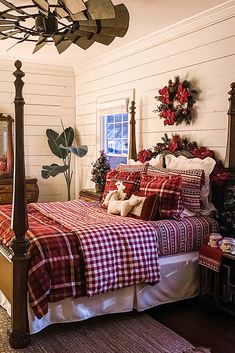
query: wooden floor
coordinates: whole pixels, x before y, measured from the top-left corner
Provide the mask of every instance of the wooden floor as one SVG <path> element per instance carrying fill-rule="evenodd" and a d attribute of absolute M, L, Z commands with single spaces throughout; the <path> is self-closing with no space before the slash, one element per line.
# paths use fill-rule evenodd
<path fill-rule="evenodd" d="M 196 299 L 184 301 L 165 305 L 163 305 L 147 311 L 148 314 L 189 341 L 195 346 L 203 346 L 211 348 L 212 353 L 235 353 L 235 317 L 228 314 L 207 304 L 203 303 Z"/>

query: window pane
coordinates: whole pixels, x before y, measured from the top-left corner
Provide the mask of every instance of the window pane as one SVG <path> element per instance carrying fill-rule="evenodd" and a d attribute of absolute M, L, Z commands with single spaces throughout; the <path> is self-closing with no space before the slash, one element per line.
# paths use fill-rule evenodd
<path fill-rule="evenodd" d="M 128 138 L 128 123 L 123 123 L 123 138 Z"/>
<path fill-rule="evenodd" d="M 125 139 L 122 141 L 122 152 L 123 154 L 127 154 L 128 152 L 128 141 L 129 140 Z"/>
<path fill-rule="evenodd" d="M 120 139 L 116 139 L 115 142 L 115 154 L 121 154 L 122 152 L 122 140 Z"/>
<path fill-rule="evenodd" d="M 113 164 L 111 163 L 112 167 L 121 163 L 127 163 L 128 147 L 128 128 L 129 130 L 128 122 L 128 113 L 118 113 L 118 110 L 116 110 L 116 113 L 110 113 L 102 117 L 103 121 L 103 125 L 104 131 L 101 131 L 101 135 L 103 139 L 103 145 L 107 154 L 110 158 L 114 157 L 115 161 L 119 160 Z"/>
<path fill-rule="evenodd" d="M 121 123 L 117 123 L 116 125 L 115 123 L 115 138 L 121 138 L 122 136 L 122 124 Z"/>
<path fill-rule="evenodd" d="M 106 119 L 107 123 L 113 123 L 114 121 L 114 116 L 112 115 L 107 115 Z"/>
<path fill-rule="evenodd" d="M 110 139 L 110 138 L 114 138 L 115 131 L 114 129 L 115 125 L 113 124 L 107 124 L 106 129 L 107 138 Z"/>
<path fill-rule="evenodd" d="M 123 121 L 128 121 L 128 115 L 129 114 L 125 113 L 123 115 Z"/>
<path fill-rule="evenodd" d="M 114 153 L 115 145 L 115 140 L 107 140 L 106 151 L 108 153 Z"/>
<path fill-rule="evenodd" d="M 116 114 L 115 117 L 115 122 L 122 122 L 122 114 Z"/>

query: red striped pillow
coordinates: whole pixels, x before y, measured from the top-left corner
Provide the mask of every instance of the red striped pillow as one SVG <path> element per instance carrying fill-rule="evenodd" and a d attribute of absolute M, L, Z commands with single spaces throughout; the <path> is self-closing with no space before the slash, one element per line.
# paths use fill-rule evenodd
<path fill-rule="evenodd" d="M 130 197 L 132 193 L 136 191 L 139 186 L 140 177 L 140 173 L 138 172 L 132 172 L 134 173 L 128 172 L 124 172 L 116 170 L 112 170 L 107 173 L 106 178 L 106 182 L 104 191 L 101 202 L 101 206 L 105 208 L 107 208 L 107 206 L 103 205 L 103 202 L 105 198 L 109 191 L 116 190 L 117 188 L 118 187 L 114 184 L 118 181 L 122 181 L 125 187 L 124 193 L 126 193 L 128 198 Z"/>
<path fill-rule="evenodd" d="M 205 175 L 203 170 L 172 170 L 160 168 L 156 168 L 149 166 L 147 171 L 147 175 L 154 176 L 175 176 L 180 175 L 182 178 L 182 198 L 183 206 L 189 210 L 199 214 L 201 209 L 201 189 L 205 182 Z"/>
<path fill-rule="evenodd" d="M 145 195 L 158 194 L 159 202 L 159 214 L 162 219 L 175 218 L 179 218 L 182 211 L 183 210 L 182 205 L 181 195 L 182 181 L 182 177 L 180 176 L 168 177 L 170 176 L 151 176 L 141 175 L 140 184 L 140 192 Z"/>

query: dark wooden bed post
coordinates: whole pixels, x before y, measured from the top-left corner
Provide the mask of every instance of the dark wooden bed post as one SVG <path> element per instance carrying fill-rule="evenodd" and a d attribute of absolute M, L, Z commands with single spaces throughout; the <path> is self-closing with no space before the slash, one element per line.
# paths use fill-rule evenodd
<path fill-rule="evenodd" d="M 16 77 L 15 86 L 16 93 L 14 102 L 15 106 L 15 139 L 14 182 L 13 186 L 14 190 L 13 195 L 12 227 L 15 234 L 11 244 L 14 254 L 12 259 L 13 263 L 13 276 L 12 321 L 12 330 L 10 336 L 10 345 L 14 348 L 25 348 L 30 342 L 28 322 L 27 301 L 27 277 L 29 257 L 28 252 L 29 242 L 25 236 L 25 234 L 28 228 L 27 207 L 25 195 L 25 177 L 24 154 L 24 100 L 22 95 L 22 91 L 24 83 L 21 78 L 25 75 L 21 70 L 22 65 L 20 61 L 15 61 L 16 70 L 13 75 Z"/>
<path fill-rule="evenodd" d="M 230 96 L 229 99 L 228 121 L 228 133 L 226 154 L 225 163 L 225 167 L 226 167 L 235 171 L 235 82 L 234 82 L 230 84 L 231 90 L 228 92 Z"/>
<path fill-rule="evenodd" d="M 10 175 L 12 175 L 13 167 L 13 157 L 14 159 L 13 150 L 13 143 L 12 138 L 13 134 L 12 133 L 12 124 L 14 121 L 12 117 L 8 115 L 9 122 L 8 123 L 8 141 L 7 152 L 8 150 L 7 159 L 7 173 Z"/>
<path fill-rule="evenodd" d="M 136 109 L 134 100 L 131 102 L 130 113 L 130 133 L 129 150 L 129 158 L 135 160 L 136 162 L 137 158 L 136 141 L 135 124 L 136 126 L 135 113 L 135 109 Z"/>

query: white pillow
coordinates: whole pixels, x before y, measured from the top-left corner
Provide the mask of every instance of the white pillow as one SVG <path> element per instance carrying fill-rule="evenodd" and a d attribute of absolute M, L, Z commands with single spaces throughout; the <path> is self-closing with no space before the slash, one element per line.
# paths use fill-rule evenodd
<path fill-rule="evenodd" d="M 151 165 L 155 167 L 159 167 L 159 168 L 163 167 L 163 158 L 162 154 L 158 154 L 155 158 L 153 158 L 150 160 L 144 163 L 143 163 L 139 161 L 134 161 L 133 159 L 129 159 L 128 161 L 128 165 L 140 165 L 147 164 Z"/>
<path fill-rule="evenodd" d="M 210 183 L 210 179 L 209 177 L 213 170 L 215 166 L 216 162 L 213 158 L 209 157 L 203 158 L 205 159 L 193 158 L 189 159 L 183 156 L 176 157 L 173 155 L 168 155 L 165 157 L 166 167 L 167 169 L 181 170 L 200 169 L 204 170 L 205 176 L 205 184 L 202 188 L 201 193 L 201 198 L 203 206 L 203 208 L 202 213 L 206 215 L 207 214 L 213 210 L 211 209 L 215 209 L 213 205 L 209 202 Z"/>
<path fill-rule="evenodd" d="M 144 164 L 139 161 L 136 161 L 132 159 L 129 159 L 128 161 L 128 165 L 141 165 Z"/>
<path fill-rule="evenodd" d="M 163 158 L 162 154 L 158 154 L 155 158 L 153 158 L 147 162 L 150 165 L 154 167 L 162 168 L 163 166 Z"/>

